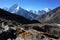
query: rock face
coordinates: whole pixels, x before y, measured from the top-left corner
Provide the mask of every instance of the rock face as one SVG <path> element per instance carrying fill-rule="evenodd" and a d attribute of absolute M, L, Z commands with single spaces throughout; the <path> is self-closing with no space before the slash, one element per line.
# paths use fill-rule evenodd
<path fill-rule="evenodd" d="M 37 16 L 37 20 L 38 20 L 43 23 L 60 23 L 60 7 L 58 7 L 49 12 L 38 17 Z"/>

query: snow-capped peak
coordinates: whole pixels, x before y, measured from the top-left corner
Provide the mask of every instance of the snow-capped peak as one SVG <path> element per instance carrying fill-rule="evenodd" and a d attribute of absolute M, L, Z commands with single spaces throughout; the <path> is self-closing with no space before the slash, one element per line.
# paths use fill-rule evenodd
<path fill-rule="evenodd" d="M 17 6 L 16 10 L 19 10 L 19 6 Z"/>
<path fill-rule="evenodd" d="M 12 13 L 18 12 L 20 8 L 18 5 Z"/>
<path fill-rule="evenodd" d="M 29 11 L 31 10 L 27 9 L 25 10 Z"/>
<path fill-rule="evenodd" d="M 9 11 L 12 13 L 14 13 L 19 12 L 17 11 L 21 8 L 16 4 L 15 4 L 11 7 L 10 7 Z"/>
<path fill-rule="evenodd" d="M 48 8 L 43 9 L 47 12 L 49 12 L 51 10 Z"/>

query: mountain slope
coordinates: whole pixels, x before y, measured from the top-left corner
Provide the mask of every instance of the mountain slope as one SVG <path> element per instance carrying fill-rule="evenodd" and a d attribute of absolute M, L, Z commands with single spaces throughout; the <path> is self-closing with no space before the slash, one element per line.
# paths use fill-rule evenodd
<path fill-rule="evenodd" d="M 50 8 L 46 8 L 42 10 L 33 10 L 25 9 L 28 11 L 37 15 L 41 15 L 46 13 L 52 10 Z"/>
<path fill-rule="evenodd" d="M 17 5 L 18 4 L 15 4 L 11 7 L 10 8 L 8 11 L 12 13 L 16 13 L 15 14 L 23 16 L 28 19 L 32 19 L 31 20 L 37 17 L 38 15 L 32 13 L 27 11 L 28 10 L 25 10 Z"/>
<path fill-rule="evenodd" d="M 37 20 L 38 20 L 43 23 L 60 23 L 60 7 L 58 7 L 45 14 L 38 17 L 37 16 Z"/>
<path fill-rule="evenodd" d="M 15 13 L 13 14 L 4 10 L 0 9 L 0 18 L 4 18 L 5 19 L 14 21 L 24 24 L 35 23 L 38 23 L 38 21 L 36 22 L 34 20 L 34 22 L 31 20 L 27 19 L 20 15 L 16 15 Z"/>
<path fill-rule="evenodd" d="M 43 10 L 39 11 L 41 10 L 30 10 L 29 12 L 33 13 L 37 15 L 41 15 L 47 12 Z"/>

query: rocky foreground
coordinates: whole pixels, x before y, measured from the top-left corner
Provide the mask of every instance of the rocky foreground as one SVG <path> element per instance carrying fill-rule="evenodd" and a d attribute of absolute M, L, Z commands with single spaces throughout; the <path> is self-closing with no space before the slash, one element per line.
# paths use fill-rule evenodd
<path fill-rule="evenodd" d="M 60 24 L 56 24 L 56 23 L 55 24 L 39 24 L 39 23 L 35 23 L 35 24 L 20 24 L 16 22 L 15 21 L 7 20 L 6 19 L 0 20 L 0 40 L 60 40 Z M 4 21 L 5 20 L 5 21 Z"/>

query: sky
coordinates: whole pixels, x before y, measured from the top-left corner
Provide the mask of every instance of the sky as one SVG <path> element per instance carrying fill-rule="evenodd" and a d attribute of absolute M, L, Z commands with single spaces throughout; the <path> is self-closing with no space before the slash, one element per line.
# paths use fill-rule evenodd
<path fill-rule="evenodd" d="M 10 7 L 14 4 L 18 4 L 21 8 L 25 9 L 34 10 L 43 10 L 44 8 L 48 8 L 53 9 L 59 6 L 60 6 L 60 0 L 0 0 L 0 8 L 7 7 L 9 8 Z"/>
<path fill-rule="evenodd" d="M 0 8 L 7 7 L 9 8 L 10 7 L 15 4 L 18 4 L 20 6 L 21 5 L 20 0 L 0 0 Z"/>

